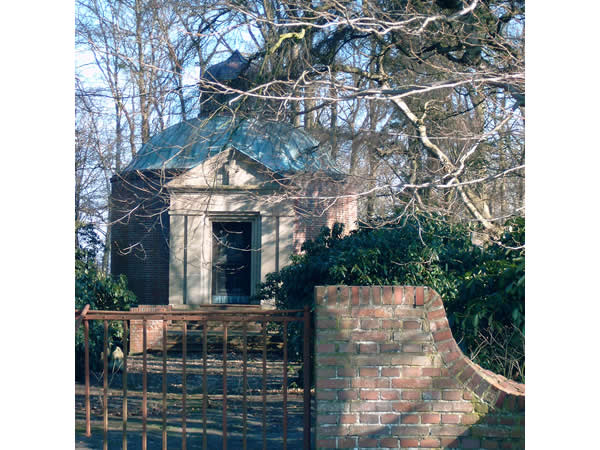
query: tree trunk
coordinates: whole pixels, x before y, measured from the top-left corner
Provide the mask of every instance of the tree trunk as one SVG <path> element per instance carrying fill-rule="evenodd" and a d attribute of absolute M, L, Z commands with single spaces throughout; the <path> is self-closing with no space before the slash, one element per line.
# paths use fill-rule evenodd
<path fill-rule="evenodd" d="M 135 75 L 138 91 L 140 112 L 141 124 L 141 138 L 142 144 L 148 141 L 150 136 L 149 117 L 148 94 L 145 77 L 145 68 L 143 48 L 142 23 L 141 0 L 135 0 L 136 41 L 137 47 L 137 69 Z"/>

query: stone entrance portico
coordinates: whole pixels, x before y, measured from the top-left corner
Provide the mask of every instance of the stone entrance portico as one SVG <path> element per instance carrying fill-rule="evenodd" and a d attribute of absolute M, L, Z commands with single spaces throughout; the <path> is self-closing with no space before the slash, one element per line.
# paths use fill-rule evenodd
<path fill-rule="evenodd" d="M 264 167 L 233 149 L 228 149 L 171 181 L 167 185 L 171 200 L 169 209 L 170 231 L 169 303 L 175 305 L 196 305 L 212 303 L 248 303 L 248 297 L 255 294 L 258 283 L 265 278 L 267 273 L 276 271 L 288 262 L 293 250 L 294 228 L 294 206 L 282 197 L 278 187 Z M 245 229 L 248 237 L 249 248 L 238 249 L 235 245 L 217 241 L 215 227 L 223 224 L 230 224 L 234 231 L 230 234 L 235 237 L 236 230 Z M 219 247 L 224 248 L 221 257 L 233 258 L 237 255 L 250 266 L 239 268 L 239 273 L 229 273 L 216 264 L 215 257 Z M 217 278 L 224 278 L 225 289 L 233 290 L 248 277 L 250 281 L 248 291 L 238 295 L 234 292 L 212 292 L 217 286 Z M 227 236 L 227 226 L 220 226 L 220 230 Z"/>

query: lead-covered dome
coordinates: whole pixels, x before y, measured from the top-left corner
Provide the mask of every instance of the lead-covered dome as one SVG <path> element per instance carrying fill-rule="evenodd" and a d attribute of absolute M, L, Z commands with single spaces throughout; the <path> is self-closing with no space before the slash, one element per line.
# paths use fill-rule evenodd
<path fill-rule="evenodd" d="M 155 135 L 143 145 L 136 156 L 124 171 L 172 169 L 190 169 L 216 154 L 229 148 L 233 148 L 265 166 L 272 171 L 280 173 L 308 171 L 326 169 L 325 159 L 319 150 L 319 142 L 303 131 L 283 123 L 263 120 L 243 118 L 234 118 L 230 116 L 215 116 L 211 117 L 201 117 L 176 124 Z"/>

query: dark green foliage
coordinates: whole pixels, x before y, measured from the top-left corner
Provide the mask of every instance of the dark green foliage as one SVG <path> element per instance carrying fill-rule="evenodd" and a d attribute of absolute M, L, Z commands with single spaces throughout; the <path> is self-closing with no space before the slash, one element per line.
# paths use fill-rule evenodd
<path fill-rule="evenodd" d="M 435 289 L 443 298 L 454 335 L 467 355 L 473 355 L 476 361 L 486 368 L 510 377 L 521 379 L 524 375 L 523 357 L 519 360 L 516 367 L 503 367 L 493 352 L 500 351 L 513 355 L 522 353 L 523 340 L 519 339 L 520 333 L 515 333 L 509 349 L 486 345 L 481 335 L 509 330 L 524 331 L 524 249 L 512 250 L 506 247 L 520 247 L 524 241 L 524 220 L 518 219 L 507 226 L 502 242 L 482 248 L 472 244 L 470 230 L 460 225 L 449 224 L 437 216 L 407 218 L 397 225 L 360 229 L 343 238 L 341 225 L 337 224 L 330 230 L 325 228 L 317 239 L 304 243 L 303 254 L 294 256 L 291 264 L 277 273 L 269 274 L 259 293 L 260 298 L 275 298 L 277 307 L 284 309 L 302 308 L 307 302 L 313 307 L 313 290 L 315 285 L 424 285 Z M 299 352 L 302 337 L 300 333 L 290 338 L 290 343 Z"/>
<path fill-rule="evenodd" d="M 486 249 L 486 258 L 477 266 L 461 275 L 461 281 L 457 298 L 451 303 L 451 310 L 455 319 L 453 327 L 457 334 L 463 337 L 468 352 L 476 354 L 475 360 L 483 366 L 511 378 L 524 382 L 525 276 L 525 257 L 524 242 L 525 226 L 524 219 L 519 218 L 507 223 L 501 242 Z"/>
<path fill-rule="evenodd" d="M 127 283 L 124 276 L 115 279 L 99 270 L 96 260 L 97 254 L 101 244 L 92 225 L 77 225 L 77 245 L 75 251 L 75 309 L 81 309 L 88 303 L 91 310 L 128 310 L 130 306 L 135 305 L 135 295 L 127 289 Z M 104 334 L 104 324 L 100 321 L 90 321 L 89 341 L 90 363 L 90 371 L 97 372 L 102 371 L 102 361 L 101 354 L 103 350 Z M 84 330 L 82 324 L 76 334 L 75 341 L 76 367 L 76 379 L 81 379 L 84 372 Z M 113 351 L 116 345 L 122 348 L 123 330 L 122 322 L 109 322 L 108 345 L 109 351 Z"/>

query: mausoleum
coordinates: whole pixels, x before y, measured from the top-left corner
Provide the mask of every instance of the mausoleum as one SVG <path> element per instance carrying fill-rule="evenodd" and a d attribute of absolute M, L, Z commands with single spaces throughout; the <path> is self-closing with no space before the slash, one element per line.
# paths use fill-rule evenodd
<path fill-rule="evenodd" d="M 357 217 L 357 206 L 347 179 L 330 164 L 318 141 L 304 131 L 289 124 L 254 117 L 209 113 L 171 126 L 147 141 L 127 167 L 112 179 L 111 210 L 111 270 L 114 275 L 124 274 L 140 305 L 165 305 L 250 304 L 259 284 L 269 272 L 277 271 L 289 263 L 291 254 L 300 251 L 303 241 L 316 237 L 322 227 L 341 221 L 347 230 L 354 228 Z"/>

